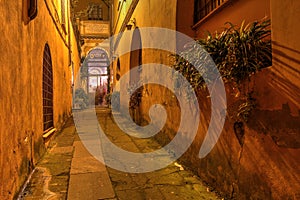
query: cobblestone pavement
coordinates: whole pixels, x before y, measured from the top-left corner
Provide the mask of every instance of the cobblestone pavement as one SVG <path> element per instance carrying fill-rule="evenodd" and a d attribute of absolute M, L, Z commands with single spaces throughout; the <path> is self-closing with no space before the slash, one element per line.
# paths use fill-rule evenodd
<path fill-rule="evenodd" d="M 163 169 L 147 173 L 138 173 L 132 174 L 123 172 L 107 167 L 108 172 L 116 195 L 116 199 L 123 200 L 165 200 L 174 200 L 203 199 L 207 200 L 214 199 L 221 199 L 214 193 L 209 191 L 208 187 L 203 184 L 199 178 L 176 162 Z M 111 114 L 107 110 L 97 109 L 99 123 L 109 139 L 116 145 L 128 151 L 139 153 L 149 152 L 161 148 L 158 142 L 151 138 L 143 139 L 132 137 L 126 134 L 115 124 Z"/>
<path fill-rule="evenodd" d="M 204 199 L 206 200 L 221 199 L 214 193 L 209 191 L 208 187 L 203 184 L 200 179 L 191 172 L 176 162 L 171 164 L 163 169 L 147 173 L 127 173 L 116 170 L 106 166 L 100 162 L 86 150 L 79 137 L 81 133 L 77 133 L 72 118 L 66 124 L 63 130 L 55 136 L 55 138 L 51 143 L 48 151 L 37 165 L 32 175 L 30 180 L 18 199 L 33 200 L 41 200 L 45 199 L 50 200 L 62 199 L 75 200 L 94 200 L 98 199 L 109 200 L 172 200 Z M 131 137 L 120 130 L 113 120 L 109 109 L 103 108 L 97 108 L 97 118 L 101 127 L 105 132 L 108 138 L 116 145 L 128 151 L 139 153 L 144 152 L 149 152 L 162 147 L 153 139 L 142 139 Z"/>
<path fill-rule="evenodd" d="M 67 197 L 69 181 L 71 164 L 74 150 L 73 147 L 73 143 L 75 135 L 75 127 L 72 119 L 69 119 L 65 125 L 63 130 L 56 135 L 55 139 L 50 142 L 49 148 L 43 157 L 38 163 L 36 167 L 32 173 L 30 180 L 27 184 L 25 188 L 18 198 L 20 200 L 41 200 L 48 199 L 46 200 L 66 199 Z"/>

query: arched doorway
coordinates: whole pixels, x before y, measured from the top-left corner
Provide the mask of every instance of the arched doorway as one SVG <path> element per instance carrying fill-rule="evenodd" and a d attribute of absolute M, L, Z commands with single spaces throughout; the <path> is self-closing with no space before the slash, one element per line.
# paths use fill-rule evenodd
<path fill-rule="evenodd" d="M 87 92 L 90 99 L 90 103 L 92 104 L 99 105 L 106 105 L 105 98 L 106 94 L 108 93 L 109 85 L 109 63 L 110 65 L 108 54 L 105 49 L 98 47 L 96 47 L 89 52 L 83 64 L 84 68 L 85 68 L 86 74 Z"/>
<path fill-rule="evenodd" d="M 141 75 L 142 55 L 142 43 L 141 36 L 139 28 L 136 27 L 133 33 L 131 46 L 130 59 L 130 69 L 132 69 L 138 66 L 138 70 L 131 70 L 130 73 L 130 85 L 133 86 L 137 84 L 141 81 Z M 140 114 L 140 105 L 142 97 L 142 94 L 143 88 L 141 87 L 131 94 L 130 101 L 130 113 L 133 120 L 138 124 L 140 124 L 141 119 Z"/>
<path fill-rule="evenodd" d="M 142 65 L 142 43 L 141 36 L 139 28 L 135 28 L 135 29 L 133 32 L 131 47 L 130 58 L 130 69 L 134 68 L 135 67 L 140 67 L 138 66 Z M 140 80 L 140 71 L 139 69 L 137 73 L 133 73 L 131 70 L 130 77 L 130 82 L 131 84 L 135 84 L 139 82 Z"/>
<path fill-rule="evenodd" d="M 53 80 L 52 61 L 51 56 L 50 49 L 48 44 L 46 44 L 44 48 L 43 57 L 43 83 L 42 87 L 43 97 L 43 128 L 44 134 L 53 128 L 54 128 L 53 111 Z"/>

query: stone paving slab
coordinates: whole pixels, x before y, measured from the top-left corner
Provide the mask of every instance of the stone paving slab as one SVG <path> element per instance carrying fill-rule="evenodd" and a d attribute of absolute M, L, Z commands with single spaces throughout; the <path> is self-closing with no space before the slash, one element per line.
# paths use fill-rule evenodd
<path fill-rule="evenodd" d="M 114 190 L 116 194 L 116 199 L 121 200 L 187 200 L 191 199 L 200 200 L 205 199 L 210 200 L 215 200 L 222 199 L 214 193 L 209 191 L 208 187 L 195 175 L 176 162 L 164 168 L 153 172 L 145 173 L 129 173 L 123 172 L 107 167 L 109 175 L 113 185 Z M 161 145 L 153 138 L 142 139 L 129 136 L 117 127 L 112 117 L 111 113 L 105 111 L 105 110 L 97 109 L 97 116 L 100 124 L 104 129 L 107 136 L 115 145 L 128 151 L 138 153 L 142 153 L 151 152 L 161 148 Z M 123 164 L 115 158 L 109 155 L 105 160 L 113 161 L 120 166 Z M 160 157 L 156 157 L 152 159 L 169 160 L 167 154 Z M 136 161 L 135 165 L 143 164 Z M 122 121 L 126 122 L 126 120 L 119 120 L 122 124 Z M 123 116 L 119 115 L 116 117 L 120 118 Z M 127 130 L 132 130 L 129 126 Z M 112 151 L 110 148 L 107 152 Z"/>
<path fill-rule="evenodd" d="M 96 154 L 100 156 L 101 150 L 98 142 L 96 140 L 100 138 L 94 132 L 91 127 L 86 127 L 81 129 L 82 131 L 77 139 L 73 144 L 74 148 L 74 152 L 71 166 L 69 186 L 68 195 L 68 200 L 92 200 L 114 198 L 115 196 L 109 176 L 106 169 L 106 166 L 94 157 L 88 150 L 95 149 Z M 85 145 L 90 148 L 87 149 Z"/>
<path fill-rule="evenodd" d="M 84 157 L 88 157 L 92 155 L 89 152 L 82 143 L 80 140 L 79 142 L 80 138 L 77 139 L 79 139 L 78 141 L 74 141 L 73 145 L 75 149 L 75 151 L 74 149 L 73 159 L 75 158 Z"/>
<path fill-rule="evenodd" d="M 104 172 L 106 171 L 106 167 L 102 164 L 98 163 L 100 162 L 92 156 L 87 157 L 73 158 L 71 167 L 71 171 L 70 173 L 71 175 L 85 173 L 100 172 Z"/>
<path fill-rule="evenodd" d="M 30 180 L 21 196 L 20 200 L 71 200 L 84 200 L 107 199 L 114 200 L 115 194 L 112 187 L 110 179 L 106 170 L 106 167 L 90 154 L 80 140 L 80 138 L 76 133 L 74 124 L 72 119 L 70 119 L 63 130 L 55 135 L 54 141 L 52 140 L 47 151 L 36 167 Z M 89 140 L 84 142 L 88 142 L 90 146 L 100 147 L 94 141 L 95 135 L 89 133 Z"/>
<path fill-rule="evenodd" d="M 102 172 L 87 173 L 71 175 L 70 179 L 69 188 L 68 199 L 71 200 L 96 200 L 101 199 L 114 198 L 115 196 L 113 189 L 112 189 L 109 177 L 106 171 Z"/>
<path fill-rule="evenodd" d="M 69 119 L 65 125 L 63 130 L 59 132 L 54 135 L 54 139 L 50 142 L 48 150 L 43 157 L 39 162 L 33 172 L 30 180 L 25 189 L 19 197 L 20 200 L 58 200 L 63 200 L 67 198 L 68 185 L 69 179 L 69 175 L 71 163 L 73 152 L 73 144 L 75 129 L 72 119 Z"/>
<path fill-rule="evenodd" d="M 49 150 L 40 162 L 34 172 L 31 180 L 25 190 L 22 199 L 31 200 L 67 200 L 154 200 L 187 200 L 191 199 L 202 200 L 217 200 L 221 198 L 209 190 L 207 186 L 196 176 L 178 163 L 173 163 L 162 169 L 147 173 L 127 173 L 113 169 L 104 165 L 95 158 L 86 148 L 84 144 L 88 145 L 90 150 L 94 150 L 101 156 L 101 147 L 96 139 L 95 130 L 87 126 L 88 133 L 82 132 L 78 134 L 85 134 L 86 137 L 76 134 L 73 122 L 69 121 L 63 131 L 59 133 L 51 145 Z M 108 137 L 114 144 L 128 151 L 139 153 L 154 151 L 162 147 L 153 138 L 141 139 L 129 136 L 117 127 L 108 109 L 96 109 L 98 115 L 97 118 Z M 89 109 L 84 111 L 85 116 L 80 121 L 89 120 Z M 124 164 L 113 157 L 107 158 L 120 165 Z M 166 155 L 155 159 L 169 159 Z M 144 164 L 137 161 L 136 165 Z"/>

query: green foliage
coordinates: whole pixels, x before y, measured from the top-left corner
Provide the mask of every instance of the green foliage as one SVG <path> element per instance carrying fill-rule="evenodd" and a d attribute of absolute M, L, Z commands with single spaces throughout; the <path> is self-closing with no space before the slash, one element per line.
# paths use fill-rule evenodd
<path fill-rule="evenodd" d="M 187 44 L 183 52 L 174 56 L 175 58 L 173 68 L 184 76 L 195 89 L 205 89 L 207 84 L 209 84 L 214 81 L 217 73 L 212 66 L 211 59 L 213 60 L 224 82 L 231 83 L 236 88 L 241 90 L 241 85 L 259 70 L 272 65 L 272 53 L 270 36 L 271 32 L 269 28 L 270 24 L 270 20 L 262 20 L 245 25 L 244 21 L 239 28 L 230 23 L 226 23 L 223 32 L 214 34 L 208 33 L 207 38 L 198 40 L 198 45 L 193 45 Z M 252 110 L 255 108 L 256 104 L 249 91 L 248 92 L 245 97 L 240 97 L 243 103 L 238 107 L 236 117 L 239 119 L 247 122 Z M 182 87 L 181 83 L 175 82 L 175 88 Z"/>
<path fill-rule="evenodd" d="M 175 63 L 173 66 L 175 70 L 185 77 L 194 88 L 204 88 L 206 87 L 205 82 L 204 80 L 209 81 L 211 81 L 213 76 L 214 78 L 216 74 L 216 72 L 212 70 L 213 69 L 208 67 L 213 63 L 211 59 L 205 50 L 199 45 L 192 45 L 192 46 L 188 44 L 186 47 L 185 51 L 184 51 L 179 55 L 181 56 L 176 55 L 175 58 Z M 176 84 L 175 88 L 179 88 L 179 87 L 183 86 L 183 83 L 176 82 Z M 178 74 L 175 73 L 175 79 Z"/>
<path fill-rule="evenodd" d="M 245 26 L 243 22 L 239 28 L 230 23 L 226 23 L 227 27 L 220 33 L 215 33 L 214 37 L 210 32 L 206 39 L 201 39 L 197 41 L 208 53 L 215 63 L 224 81 L 234 83 L 237 87 L 242 82 L 261 69 L 272 65 L 271 57 L 272 53 L 271 49 L 270 32 L 269 28 L 270 24 L 270 20 L 265 20 L 261 22 L 254 22 Z M 215 76 L 216 72 L 212 71 L 209 67 L 211 63 L 209 58 L 207 58 L 207 53 L 197 45 L 188 45 L 180 55 L 175 55 L 175 63 L 173 67 L 188 79 L 194 88 L 205 88 L 205 83 L 203 77 L 205 77 L 205 80 L 212 81 Z M 197 66 L 197 71 L 195 66 Z"/>
<path fill-rule="evenodd" d="M 249 94 L 248 94 L 246 99 L 244 103 L 240 104 L 237 112 L 237 119 L 242 120 L 246 122 L 248 122 L 250 116 L 252 111 L 256 108 L 256 102 L 254 98 L 253 98 L 251 93 Z"/>

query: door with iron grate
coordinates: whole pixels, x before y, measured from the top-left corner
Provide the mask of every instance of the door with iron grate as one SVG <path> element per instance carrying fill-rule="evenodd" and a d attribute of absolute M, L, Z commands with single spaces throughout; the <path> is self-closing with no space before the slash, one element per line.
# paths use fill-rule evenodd
<path fill-rule="evenodd" d="M 44 49 L 43 60 L 43 128 L 44 132 L 46 132 L 51 129 L 52 129 L 54 125 L 53 120 L 53 82 L 52 63 L 50 51 L 48 44 L 46 44 Z"/>

